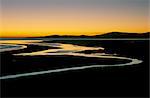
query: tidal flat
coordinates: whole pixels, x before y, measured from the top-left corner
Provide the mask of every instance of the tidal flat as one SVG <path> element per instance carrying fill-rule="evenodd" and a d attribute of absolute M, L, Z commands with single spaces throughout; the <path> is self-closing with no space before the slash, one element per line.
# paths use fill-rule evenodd
<path fill-rule="evenodd" d="M 149 44 L 149 40 L 128 40 L 122 41 L 124 40 L 119 41 L 103 40 L 90 40 L 86 41 L 82 40 L 53 40 L 47 41 L 42 40 L 41 42 L 36 42 L 28 44 L 24 43 L 18 45 L 24 45 L 28 48 L 9 51 L 1 52 L 1 77 L 12 75 L 24 74 L 25 73 L 39 72 L 43 71 L 60 69 L 69 68 L 90 66 L 97 65 L 108 65 L 104 67 L 93 67 L 74 70 L 68 70 L 57 72 L 33 75 L 23 76 L 15 78 L 1 79 L 1 83 L 2 95 L 4 97 L 40 97 L 38 96 L 45 97 L 90 97 L 88 96 L 95 97 L 108 97 L 112 96 L 117 97 L 147 97 L 149 94 L 148 86 L 149 88 L 149 49 L 148 51 Z M 141 63 L 133 64 L 129 66 L 113 66 L 116 65 L 130 63 L 134 59 L 142 61 Z M 131 59 L 118 59 L 120 57 L 131 58 Z M 38 44 L 47 43 L 42 46 Z M 62 50 L 62 47 L 67 50 Z M 73 46 L 72 48 L 68 44 Z M 78 48 L 81 51 L 77 51 Z"/>

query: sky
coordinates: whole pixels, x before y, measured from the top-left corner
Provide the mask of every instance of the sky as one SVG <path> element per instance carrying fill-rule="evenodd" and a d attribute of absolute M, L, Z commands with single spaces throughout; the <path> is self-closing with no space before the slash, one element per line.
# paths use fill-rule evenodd
<path fill-rule="evenodd" d="M 125 32 L 135 32 L 140 33 L 147 32 L 148 30 L 148 20 L 149 22 L 148 15 L 149 11 L 148 13 L 149 0 L 0 0 L 0 37 L 19 37 L 36 36 L 59 35 L 92 35 L 101 34 L 114 31 Z"/>

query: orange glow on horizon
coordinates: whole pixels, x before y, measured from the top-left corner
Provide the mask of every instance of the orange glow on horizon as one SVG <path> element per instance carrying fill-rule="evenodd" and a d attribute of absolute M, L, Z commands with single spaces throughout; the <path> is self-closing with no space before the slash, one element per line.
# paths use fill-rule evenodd
<path fill-rule="evenodd" d="M 25 33 L 21 32 L 7 32 L 3 33 L 0 33 L 0 38 L 12 38 L 27 37 L 40 37 L 44 36 L 57 35 L 70 35 L 74 36 L 87 35 L 88 36 L 99 35 L 107 33 L 110 33 L 108 32 L 71 32 L 67 33 L 69 32 L 63 32 L 51 33 L 47 32 L 49 33 L 38 32 L 34 33 L 36 32 L 33 33 L 29 32 Z M 135 32 L 131 31 L 133 32 L 126 32 L 127 33 L 140 33 L 138 34 L 148 32 L 150 31 L 147 31 Z M 112 32 L 124 32 L 126 31 L 109 31 Z"/>
<path fill-rule="evenodd" d="M 27 0 L 16 0 L 19 2 L 13 2 L 13 0 L 10 0 L 8 3 L 7 0 L 3 0 L 3 8 L 0 13 L 0 37 L 30 37 L 54 35 L 97 35 L 101 34 L 115 31 L 119 32 L 140 33 L 148 32 L 148 17 L 149 19 L 145 6 L 141 6 L 141 7 L 133 3 L 134 6 L 130 5 L 130 3 L 125 5 L 123 2 L 122 5 L 118 5 L 119 1 L 115 2 L 116 0 L 110 4 L 110 1 L 114 1 L 113 0 L 109 0 L 109 2 L 102 2 L 101 0 L 95 0 L 100 2 L 97 5 L 97 2 L 93 3 L 92 2 L 88 4 L 86 0 L 82 0 L 85 2 L 82 5 L 78 0 L 70 0 L 70 3 L 65 2 L 66 5 L 60 4 L 56 2 L 55 6 L 52 1 L 56 1 L 54 0 L 42 0 L 43 6 L 40 7 L 38 6 L 42 4 L 37 2 L 30 3 L 33 1 Z M 78 1 L 78 3 L 72 3 L 76 1 L 77 2 Z M 102 5 L 104 4 L 106 3 L 106 5 Z M 26 4 L 23 3 L 26 2 Z M 39 0 L 34 0 L 37 1 Z M 93 6 L 91 5 L 94 4 Z M 58 0 L 61 3 L 60 1 Z"/>

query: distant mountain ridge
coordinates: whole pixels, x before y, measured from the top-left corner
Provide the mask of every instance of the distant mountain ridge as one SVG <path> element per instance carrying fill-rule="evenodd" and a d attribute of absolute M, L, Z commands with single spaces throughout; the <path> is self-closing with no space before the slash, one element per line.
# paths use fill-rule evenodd
<path fill-rule="evenodd" d="M 95 37 L 106 38 L 149 38 L 150 36 L 150 32 L 142 33 L 141 34 L 137 33 L 132 33 L 118 32 L 112 32 L 108 33 L 100 35 L 96 35 Z"/>
<path fill-rule="evenodd" d="M 137 33 L 133 33 L 119 32 L 109 32 L 109 33 L 98 35 L 91 36 L 83 35 L 78 36 L 68 35 L 53 35 L 42 37 L 43 38 L 150 38 L 150 32 L 142 33 L 141 34 Z"/>

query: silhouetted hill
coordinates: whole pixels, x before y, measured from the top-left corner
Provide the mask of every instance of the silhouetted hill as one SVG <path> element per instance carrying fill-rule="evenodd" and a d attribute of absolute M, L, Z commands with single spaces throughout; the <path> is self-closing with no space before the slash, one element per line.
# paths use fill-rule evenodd
<path fill-rule="evenodd" d="M 110 32 L 108 33 L 99 35 L 89 36 L 83 35 L 79 36 L 65 35 L 56 35 L 46 36 L 43 38 L 150 38 L 150 32 L 142 33 L 141 34 L 137 33 L 133 33 L 119 32 Z"/>
<path fill-rule="evenodd" d="M 103 38 L 149 38 L 150 36 L 150 32 L 140 34 L 138 33 L 131 33 L 117 32 L 109 32 L 111 33 L 107 33 L 102 35 L 97 35 L 94 37 Z"/>

